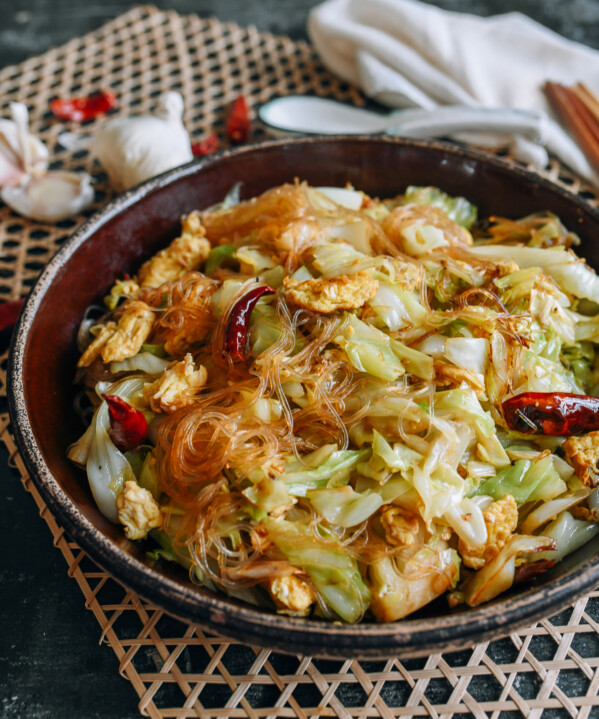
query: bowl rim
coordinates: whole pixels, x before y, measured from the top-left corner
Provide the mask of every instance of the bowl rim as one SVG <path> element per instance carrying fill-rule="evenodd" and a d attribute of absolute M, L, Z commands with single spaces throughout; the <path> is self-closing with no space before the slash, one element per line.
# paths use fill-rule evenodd
<path fill-rule="evenodd" d="M 599 211 L 573 193 L 537 174 L 490 155 L 449 143 L 382 136 L 354 135 L 326 136 L 270 140 L 223 151 L 169 170 L 117 196 L 78 227 L 59 249 L 39 276 L 26 300 L 13 334 L 7 376 L 8 407 L 15 440 L 28 472 L 41 495 L 58 521 L 90 557 L 118 581 L 174 616 L 225 636 L 288 653 L 303 652 L 325 657 L 357 657 L 416 656 L 438 651 L 468 647 L 477 641 L 496 638 L 562 609 L 599 582 L 599 556 L 591 557 L 567 572 L 547 588 L 532 587 L 514 596 L 452 614 L 418 619 L 407 618 L 388 624 L 371 622 L 349 625 L 287 616 L 255 608 L 222 595 L 179 582 L 165 575 L 157 575 L 154 569 L 126 552 L 85 517 L 52 475 L 36 442 L 25 401 L 23 370 L 28 331 L 54 277 L 75 252 L 99 227 L 127 209 L 142 197 L 227 158 L 249 153 L 257 153 L 291 144 L 385 143 L 442 152 L 481 163 L 561 195 L 599 225 Z"/>

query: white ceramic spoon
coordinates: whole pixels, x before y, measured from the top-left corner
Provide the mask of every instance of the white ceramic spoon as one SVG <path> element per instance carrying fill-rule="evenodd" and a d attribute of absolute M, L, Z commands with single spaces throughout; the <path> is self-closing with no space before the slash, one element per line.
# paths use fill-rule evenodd
<path fill-rule="evenodd" d="M 288 96 L 271 100 L 259 108 L 258 115 L 263 124 L 277 133 L 328 134 L 375 134 L 382 133 L 416 138 L 433 137 L 469 131 L 523 136 L 536 142 L 542 142 L 545 134 L 545 120 L 541 113 L 505 108 L 478 108 L 462 106 L 445 106 L 433 110 L 413 109 L 397 110 L 385 115 L 324 98 L 308 96 Z"/>

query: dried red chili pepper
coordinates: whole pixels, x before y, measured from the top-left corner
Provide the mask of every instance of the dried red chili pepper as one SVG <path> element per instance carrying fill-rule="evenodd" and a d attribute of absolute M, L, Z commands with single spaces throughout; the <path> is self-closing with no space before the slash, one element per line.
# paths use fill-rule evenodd
<path fill-rule="evenodd" d="M 24 303 L 24 300 L 18 300 L 16 301 L 11 301 L 0 304 L 0 331 L 1 331 L 14 327 Z"/>
<path fill-rule="evenodd" d="M 262 296 L 267 295 L 274 294 L 274 290 L 267 286 L 260 286 L 251 290 L 237 301 L 233 307 L 230 313 L 225 331 L 224 348 L 226 353 L 233 359 L 241 362 L 245 361 L 245 353 L 250 317 L 255 305 Z"/>
<path fill-rule="evenodd" d="M 599 397 L 563 393 L 526 392 L 515 396 L 502 403 L 503 415 L 507 425 L 511 429 L 526 434 L 543 434 L 551 436 L 576 435 L 581 434 L 599 429 Z"/>
<path fill-rule="evenodd" d="M 120 451 L 124 452 L 134 448 L 141 444 L 147 436 L 148 432 L 148 425 L 145 417 L 143 413 L 121 398 L 115 395 L 104 394 L 103 397 L 108 406 L 110 425 L 110 436 L 114 443 Z"/>
<path fill-rule="evenodd" d="M 234 102 L 226 122 L 226 130 L 227 136 L 232 143 L 239 144 L 246 142 L 248 138 L 251 124 L 247 102 L 244 96 L 240 96 Z"/>
<path fill-rule="evenodd" d="M 219 147 L 219 140 L 216 133 L 212 133 L 200 142 L 192 143 L 191 147 L 194 157 L 211 155 L 217 151 Z"/>
<path fill-rule="evenodd" d="M 93 119 L 101 114 L 105 114 L 116 105 L 117 99 L 116 95 L 112 92 L 108 91 L 99 91 L 88 96 L 66 99 L 57 98 L 51 101 L 50 108 L 53 114 L 60 119 L 67 121 L 83 122 L 87 120 Z"/>

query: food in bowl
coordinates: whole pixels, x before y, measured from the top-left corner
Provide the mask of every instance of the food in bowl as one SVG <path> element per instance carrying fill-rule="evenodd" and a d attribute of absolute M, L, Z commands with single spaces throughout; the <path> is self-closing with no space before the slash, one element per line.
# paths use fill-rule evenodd
<path fill-rule="evenodd" d="M 578 239 L 547 211 L 516 220 L 497 218 L 478 220 L 472 203 L 430 187 L 410 187 L 396 198 L 379 200 L 351 188 L 317 188 L 298 183 L 277 187 L 243 203 L 235 190 L 218 206 L 186 215 L 179 238 L 142 265 L 135 277 L 118 278 L 102 309 L 90 308 L 80 327 L 79 378 L 94 414 L 84 436 L 68 450 L 70 458 L 85 467 L 99 509 L 133 540 L 154 539 L 151 561 L 175 561 L 187 568 L 191 581 L 282 613 L 355 622 L 370 614 L 380 621 L 396 621 L 446 593 L 451 605 L 477 605 L 546 570 L 599 532 L 599 498 L 596 491 L 599 431 L 595 342 L 599 340 L 599 278 L 572 250 Z"/>

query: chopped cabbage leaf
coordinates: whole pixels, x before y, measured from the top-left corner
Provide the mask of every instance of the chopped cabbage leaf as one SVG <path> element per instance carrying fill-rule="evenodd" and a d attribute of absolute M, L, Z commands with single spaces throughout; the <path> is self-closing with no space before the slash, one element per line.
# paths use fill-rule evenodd
<path fill-rule="evenodd" d="M 81 464 L 85 464 L 90 487 L 98 508 L 110 521 L 117 522 L 116 496 L 126 481 L 136 481 L 135 473 L 124 454 L 117 449 L 109 435 L 110 422 L 107 403 L 103 401 L 97 409 L 91 424 L 80 440 L 69 449 L 69 457 Z M 145 382 L 144 378 L 135 377 L 126 379 L 101 389 L 102 393 L 114 394 L 133 404 Z"/>
<path fill-rule="evenodd" d="M 565 483 L 558 474 L 550 457 L 546 456 L 533 460 L 518 460 L 514 464 L 499 471 L 495 476 L 481 482 L 475 494 L 492 496 L 496 500 L 501 499 L 507 495 L 512 495 L 519 505 L 531 501 L 547 501 L 562 494 L 567 488 Z"/>
<path fill-rule="evenodd" d="M 599 276 L 582 261 L 563 248 L 539 248 L 508 245 L 478 245 L 467 250 L 480 257 L 509 259 L 514 261 L 522 268 L 540 267 L 555 280 L 562 290 L 580 298 L 585 298 L 599 303 Z"/>
<path fill-rule="evenodd" d="M 307 497 L 314 508 L 330 523 L 342 527 L 352 527 L 361 523 L 374 514 L 383 504 L 383 500 L 380 494 L 372 490 L 366 490 L 362 492 L 356 492 L 350 485 L 341 487 L 311 490 L 307 491 Z"/>
<path fill-rule="evenodd" d="M 556 562 L 560 561 L 566 556 L 570 554 L 587 542 L 599 532 L 599 524 L 574 518 L 570 512 L 563 511 L 549 524 L 543 528 L 543 535 L 555 540 L 557 547 L 554 551 L 549 550 L 541 553 L 534 559 L 547 559 Z"/>
<path fill-rule="evenodd" d="M 285 471 L 281 478 L 285 483 L 288 493 L 293 496 L 306 497 L 309 490 L 334 486 L 335 487 L 347 484 L 352 470 L 366 457 L 371 453 L 369 449 L 361 450 L 335 450 L 319 466 L 311 467 L 296 460 L 292 460 L 288 463 Z"/>
<path fill-rule="evenodd" d="M 265 524 L 274 543 L 290 563 L 306 572 L 309 576 L 314 587 L 328 607 L 347 623 L 359 621 L 369 606 L 371 597 L 370 591 L 362 578 L 356 560 L 346 553 L 342 547 L 331 541 L 313 536 L 305 524 L 283 520 L 267 519 Z"/>
<path fill-rule="evenodd" d="M 465 198 L 460 196 L 452 197 L 435 187 L 417 186 L 409 186 L 404 194 L 406 202 L 422 205 L 432 205 L 438 207 L 444 211 L 450 219 L 469 230 L 477 220 L 477 208 Z"/>
<path fill-rule="evenodd" d="M 371 610 L 380 621 L 395 621 L 415 611 L 428 603 L 454 585 L 459 575 L 459 557 L 455 551 L 447 548 L 441 542 L 438 548 L 424 547 L 408 561 L 403 562 L 393 557 L 384 557 L 373 562 L 369 568 L 369 577 L 372 589 L 372 597 Z"/>

